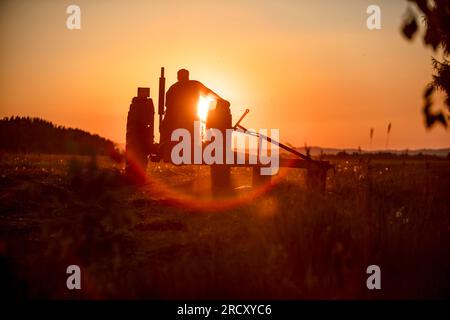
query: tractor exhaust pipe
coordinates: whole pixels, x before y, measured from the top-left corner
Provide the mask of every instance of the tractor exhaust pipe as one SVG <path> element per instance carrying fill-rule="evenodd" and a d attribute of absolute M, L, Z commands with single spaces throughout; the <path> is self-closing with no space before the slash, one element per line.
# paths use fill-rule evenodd
<path fill-rule="evenodd" d="M 159 80 L 159 92 L 158 105 L 159 125 L 159 130 L 161 134 L 161 126 L 162 118 L 165 112 L 164 113 L 165 97 L 165 84 L 164 67 L 162 67 L 161 70 L 161 74 Z"/>

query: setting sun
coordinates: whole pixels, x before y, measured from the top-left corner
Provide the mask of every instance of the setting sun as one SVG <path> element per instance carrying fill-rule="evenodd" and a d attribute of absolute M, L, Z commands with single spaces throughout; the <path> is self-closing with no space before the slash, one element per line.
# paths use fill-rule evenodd
<path fill-rule="evenodd" d="M 206 122 L 208 114 L 209 109 L 210 111 L 211 105 L 214 100 L 212 97 L 208 96 L 200 96 L 199 99 L 197 110 L 197 116 L 198 116 L 201 123 L 200 127 L 202 139 L 204 139 L 206 130 Z"/>
<path fill-rule="evenodd" d="M 199 118 L 202 123 L 206 122 L 208 112 L 211 106 L 212 101 L 214 101 L 214 99 L 213 98 L 208 96 L 204 97 L 205 96 L 200 96 L 198 104 L 198 109 L 197 114 Z"/>

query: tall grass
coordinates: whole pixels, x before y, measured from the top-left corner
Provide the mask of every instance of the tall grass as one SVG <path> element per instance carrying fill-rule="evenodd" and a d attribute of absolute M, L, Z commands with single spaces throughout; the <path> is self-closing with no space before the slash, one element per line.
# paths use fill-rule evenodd
<path fill-rule="evenodd" d="M 152 164 L 147 171 L 155 180 L 145 187 L 137 189 L 122 182 L 120 174 L 107 164 L 88 161 L 75 163 L 64 160 L 67 170 L 43 175 L 41 159 L 27 159 L 25 170 L 13 159 L 2 164 L 2 202 L 2 231 L 7 230 L 8 255 L 16 265 L 13 271 L 20 283 L 27 283 L 22 295 L 30 297 L 73 298 L 253 298 L 307 298 L 382 298 L 386 299 L 448 297 L 450 279 L 450 213 L 448 201 L 450 186 L 450 164 L 445 161 L 343 160 L 336 163 L 336 171 L 329 174 L 327 194 L 310 194 L 304 187 L 304 172 L 292 169 L 280 183 L 272 187 L 262 196 L 232 209 L 221 211 L 199 211 L 161 194 L 158 184 L 164 182 L 184 193 L 192 192 L 191 180 L 201 184 L 208 179 L 208 167 L 177 167 L 161 164 Z M 83 291 L 69 292 L 65 287 L 65 266 L 78 263 L 83 271 Z M 372 264 L 380 265 L 382 275 L 382 291 L 369 291 L 366 287 L 366 267 Z M 244 169 L 234 171 L 236 185 L 247 184 L 251 173 Z M 16 211 L 11 209 L 18 198 L 24 205 Z M 59 190 L 59 195 L 54 197 L 48 192 L 38 190 Z M 245 197 L 249 190 L 236 192 L 236 197 Z M 53 162 L 46 162 L 50 171 Z"/>

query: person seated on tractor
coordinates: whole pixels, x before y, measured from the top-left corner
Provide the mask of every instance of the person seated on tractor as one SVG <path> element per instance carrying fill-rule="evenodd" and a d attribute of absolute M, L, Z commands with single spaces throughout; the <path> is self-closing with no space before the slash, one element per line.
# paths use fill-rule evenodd
<path fill-rule="evenodd" d="M 161 125 L 161 131 L 160 145 L 164 161 L 170 161 L 171 141 L 171 135 L 173 131 L 178 128 L 184 128 L 190 131 L 193 137 L 194 125 L 194 121 L 199 120 L 197 113 L 199 100 L 201 96 L 208 96 L 213 99 L 229 106 L 229 102 L 223 99 L 217 94 L 198 81 L 189 79 L 189 70 L 182 69 L 177 72 L 177 77 L 178 81 L 170 87 L 166 94 L 166 109 L 164 118 Z"/>

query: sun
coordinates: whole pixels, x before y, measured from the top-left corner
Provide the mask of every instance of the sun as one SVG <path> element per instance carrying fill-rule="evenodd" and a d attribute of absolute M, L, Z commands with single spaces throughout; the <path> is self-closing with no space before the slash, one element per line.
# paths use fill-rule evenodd
<path fill-rule="evenodd" d="M 201 122 L 206 122 L 209 109 L 211 108 L 211 104 L 214 100 L 212 97 L 208 96 L 200 96 L 197 108 L 197 115 L 199 118 Z"/>
<path fill-rule="evenodd" d="M 212 97 L 208 96 L 200 96 L 197 108 L 197 115 L 200 121 L 201 140 L 205 142 L 206 134 L 206 122 L 208 114 L 208 112 L 212 107 L 212 103 L 214 100 Z"/>

